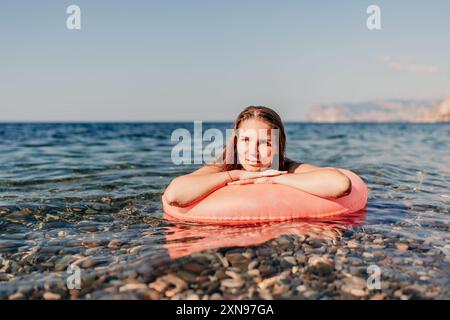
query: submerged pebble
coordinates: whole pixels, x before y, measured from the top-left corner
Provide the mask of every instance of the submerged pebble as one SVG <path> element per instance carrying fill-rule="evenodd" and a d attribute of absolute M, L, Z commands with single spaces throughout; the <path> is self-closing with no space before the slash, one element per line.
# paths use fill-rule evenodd
<path fill-rule="evenodd" d="M 333 272 L 334 268 L 334 264 L 332 260 L 331 259 L 320 256 L 314 256 L 316 255 L 309 257 L 308 264 L 310 271 L 316 274 L 321 276 L 325 276 L 330 274 Z"/>

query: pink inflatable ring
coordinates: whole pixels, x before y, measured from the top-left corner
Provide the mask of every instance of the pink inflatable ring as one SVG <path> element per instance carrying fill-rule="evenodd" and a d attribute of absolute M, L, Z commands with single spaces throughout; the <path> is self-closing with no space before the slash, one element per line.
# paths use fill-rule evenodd
<path fill-rule="evenodd" d="M 288 186 L 276 184 L 253 184 L 237 186 L 225 186 L 211 193 L 205 197 L 186 207 L 169 206 L 163 194 L 162 200 L 165 219 L 196 223 L 230 225 L 238 225 L 285 221 L 299 219 L 320 219 L 334 217 L 358 211 L 365 208 L 367 202 L 368 188 L 361 178 L 349 170 L 338 169 L 352 181 L 352 189 L 349 195 L 332 200 L 322 198 Z"/>

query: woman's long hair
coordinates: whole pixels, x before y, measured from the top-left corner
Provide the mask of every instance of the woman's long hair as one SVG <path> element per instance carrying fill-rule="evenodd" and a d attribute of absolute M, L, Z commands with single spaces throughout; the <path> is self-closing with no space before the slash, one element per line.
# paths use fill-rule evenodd
<path fill-rule="evenodd" d="M 237 137 L 236 132 L 242 122 L 249 119 L 256 119 L 264 121 L 270 125 L 272 129 L 278 129 L 279 135 L 278 147 L 279 167 L 280 169 L 285 167 L 286 161 L 285 153 L 286 139 L 285 130 L 280 116 L 273 110 L 264 106 L 248 106 L 239 114 L 234 123 L 232 136 L 229 142 L 224 148 L 219 160 L 219 165 L 223 171 L 242 169 L 242 165 L 238 163 L 237 146 Z"/>

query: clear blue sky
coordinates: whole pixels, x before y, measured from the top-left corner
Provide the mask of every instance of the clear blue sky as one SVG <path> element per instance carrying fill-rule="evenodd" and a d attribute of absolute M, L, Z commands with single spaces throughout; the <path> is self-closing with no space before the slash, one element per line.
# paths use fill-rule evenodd
<path fill-rule="evenodd" d="M 230 121 L 246 105 L 252 104 L 273 106 L 286 120 L 300 120 L 310 105 L 337 102 L 352 102 L 393 98 L 424 99 L 445 97 L 450 86 L 450 0 L 422 1 L 393 0 L 389 1 L 298 1 L 203 0 L 155 1 L 47 1 L 1 0 L 0 5 L 0 121 L 47 121 L 219 120 Z M 366 8 L 373 3 L 381 6 L 382 30 L 370 32 L 366 27 Z M 82 30 L 72 32 L 66 28 L 66 7 L 74 3 L 81 7 Z"/>

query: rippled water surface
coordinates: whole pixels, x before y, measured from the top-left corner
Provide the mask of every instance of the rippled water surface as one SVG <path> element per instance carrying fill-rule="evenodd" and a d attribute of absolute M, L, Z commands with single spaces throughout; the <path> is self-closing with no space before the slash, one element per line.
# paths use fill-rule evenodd
<path fill-rule="evenodd" d="M 391 284 L 383 290 L 386 298 L 412 298 L 410 285 L 418 296 L 449 298 L 450 214 L 450 124 L 318 124 L 286 123 L 287 155 L 292 159 L 317 165 L 347 168 L 359 174 L 366 182 L 370 190 L 367 211 L 337 221 L 317 222 L 298 221 L 274 225 L 233 228 L 209 226 L 175 225 L 162 219 L 161 194 L 172 178 L 192 171 L 197 167 L 174 165 L 171 160 L 171 132 L 178 127 L 193 131 L 193 123 L 93 123 L 89 124 L 0 124 L 0 298 L 39 298 L 45 297 L 80 298 L 157 298 L 217 296 L 234 298 L 271 298 L 275 289 L 267 291 L 258 284 L 267 277 L 281 274 L 291 266 L 276 261 L 300 252 L 306 256 L 306 261 L 296 258 L 287 288 L 280 297 L 331 298 L 345 290 L 346 272 L 364 278 L 364 274 L 349 268 L 353 266 L 362 268 L 374 263 L 384 265 Z M 340 274 L 329 280 L 304 278 L 312 267 L 309 254 L 322 254 L 324 249 L 333 261 L 333 272 Z M 271 259 L 272 273 L 248 280 L 245 275 L 232 275 L 239 272 L 233 262 L 237 253 L 239 258 L 258 261 L 259 271 Z M 159 277 L 183 270 L 184 287 L 174 294 L 157 287 Z M 84 288 L 77 291 L 66 290 L 66 267 L 74 264 L 82 268 Z M 189 272 L 199 277 L 209 276 L 208 285 L 217 281 L 217 286 L 205 293 L 195 286 L 204 278 L 186 279 Z M 229 261 L 234 268 L 225 272 L 236 287 L 217 276 L 217 268 L 228 268 Z M 214 127 L 225 131 L 231 124 L 209 123 L 204 128 Z M 375 293 L 348 291 L 354 296 L 371 297 Z M 312 281 L 329 284 L 327 289 L 316 288 Z M 322 247 L 315 246 L 310 239 L 323 239 Z M 339 263 L 340 250 L 344 250 L 345 259 Z M 272 239 L 289 242 L 285 247 Z M 263 248 L 273 251 L 264 258 Z M 194 259 L 208 260 L 204 264 Z M 203 267 L 192 267 L 193 262 Z M 280 259 L 273 257 L 278 252 Z"/>

